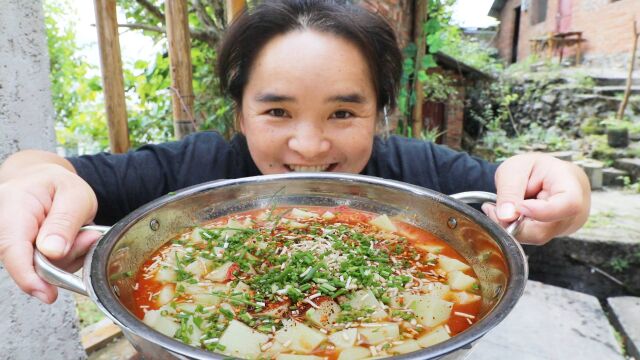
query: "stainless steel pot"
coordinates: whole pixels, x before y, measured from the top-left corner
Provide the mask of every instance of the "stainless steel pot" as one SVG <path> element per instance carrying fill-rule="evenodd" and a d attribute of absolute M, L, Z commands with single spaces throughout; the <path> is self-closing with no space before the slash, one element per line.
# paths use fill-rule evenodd
<path fill-rule="evenodd" d="M 146 359 L 223 359 L 228 357 L 201 350 L 159 333 L 147 326 L 129 310 L 134 307 L 132 293 L 135 279 L 129 275 L 136 272 L 147 258 L 171 238 L 195 226 L 228 214 L 276 205 L 308 205 L 331 206 L 345 205 L 357 209 L 399 217 L 408 222 L 431 232 L 447 242 L 469 261 L 481 281 L 482 299 L 479 321 L 462 333 L 442 343 L 413 353 L 394 357 L 394 359 L 428 359 L 437 358 L 469 346 L 506 317 L 523 292 L 528 271 L 523 250 L 510 234 L 516 231 L 515 223 L 507 232 L 485 216 L 464 203 L 495 201 L 495 194 L 475 192 L 457 194 L 450 197 L 437 192 L 399 182 L 358 175 L 323 173 L 293 173 L 218 181 L 195 186 L 158 199 L 141 207 L 110 228 L 92 227 L 107 231 L 86 255 L 82 279 L 55 267 L 36 250 L 35 263 L 38 273 L 50 283 L 90 297 L 104 313 L 120 327 L 128 339 Z"/>

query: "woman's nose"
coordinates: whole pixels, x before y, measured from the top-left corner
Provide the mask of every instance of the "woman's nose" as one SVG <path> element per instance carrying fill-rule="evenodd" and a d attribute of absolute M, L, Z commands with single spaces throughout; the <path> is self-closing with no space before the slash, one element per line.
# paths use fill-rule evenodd
<path fill-rule="evenodd" d="M 316 124 L 301 124 L 295 128 L 295 132 L 288 142 L 289 148 L 298 153 L 304 158 L 310 160 L 322 155 L 329 150 L 331 145 L 329 140 L 326 137 L 324 133 L 324 129 L 320 126 Z"/>

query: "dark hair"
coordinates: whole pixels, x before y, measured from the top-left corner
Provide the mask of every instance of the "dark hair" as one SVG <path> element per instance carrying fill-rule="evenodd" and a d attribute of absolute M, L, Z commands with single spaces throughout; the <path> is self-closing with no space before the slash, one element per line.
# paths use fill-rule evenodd
<path fill-rule="evenodd" d="M 329 0 L 267 0 L 243 12 L 231 25 L 227 31 L 218 52 L 218 71 L 222 92 L 231 96 L 238 106 L 241 106 L 242 94 L 247 82 L 253 61 L 265 44 L 274 37 L 298 29 L 309 29 L 334 34 L 351 42 L 359 48 L 368 64 L 377 97 L 378 112 L 385 106 L 394 109 L 402 68 L 402 56 L 397 44 L 395 33 L 386 21 L 380 16 L 358 6 Z"/>

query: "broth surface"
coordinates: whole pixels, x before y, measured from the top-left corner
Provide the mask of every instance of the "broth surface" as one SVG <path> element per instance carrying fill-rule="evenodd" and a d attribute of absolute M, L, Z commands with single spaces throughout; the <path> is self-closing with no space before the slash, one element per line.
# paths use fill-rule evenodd
<path fill-rule="evenodd" d="M 309 360 L 320 359 L 343 360 L 390 356 L 416 351 L 443 341 L 465 330 L 475 322 L 481 303 L 479 283 L 474 272 L 461 256 L 443 241 L 422 229 L 387 217 L 343 207 L 306 207 L 260 209 L 219 218 L 200 228 L 195 228 L 168 242 L 146 261 L 136 275 L 134 313 L 148 325 L 162 333 L 191 345 L 226 355 L 249 359 Z"/>

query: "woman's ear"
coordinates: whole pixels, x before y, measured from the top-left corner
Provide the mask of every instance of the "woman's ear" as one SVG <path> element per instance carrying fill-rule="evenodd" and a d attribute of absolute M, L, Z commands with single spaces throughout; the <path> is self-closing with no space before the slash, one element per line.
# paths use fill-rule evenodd
<path fill-rule="evenodd" d="M 238 109 L 235 113 L 234 126 L 236 130 L 242 134 L 244 134 L 245 133 L 244 128 L 244 118 L 242 112 L 239 110 Z"/>

